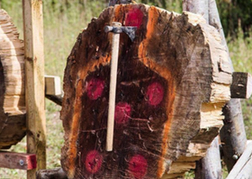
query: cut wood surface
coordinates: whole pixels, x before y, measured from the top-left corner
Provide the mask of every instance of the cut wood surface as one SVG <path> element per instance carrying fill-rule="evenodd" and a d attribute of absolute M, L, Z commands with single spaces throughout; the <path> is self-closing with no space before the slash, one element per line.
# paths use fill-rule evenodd
<path fill-rule="evenodd" d="M 139 4 L 117 5 L 104 10 L 98 19 L 93 19 L 87 28 L 79 35 L 76 43 L 67 61 L 64 77 L 64 94 L 61 115 L 65 132 L 65 144 L 62 150 L 62 166 L 69 178 L 163 178 L 167 178 L 179 176 L 183 176 L 184 172 L 195 167 L 195 161 L 202 157 L 222 126 L 223 115 L 221 111 L 223 106 L 230 98 L 230 87 L 232 76 L 229 70 L 220 69 L 219 65 L 228 61 L 227 53 L 222 45 L 220 36 L 215 28 L 208 25 L 202 16 L 191 13 L 176 14 L 151 6 Z M 104 32 L 104 26 L 113 24 L 111 22 L 120 22 L 125 26 L 137 26 L 136 38 L 132 43 L 126 34 L 121 34 L 120 41 L 117 80 L 115 118 L 114 143 L 112 152 L 106 152 L 106 141 L 110 72 L 111 48 L 112 35 Z"/>
<path fill-rule="evenodd" d="M 16 28 L 13 24 L 10 17 L 7 12 L 0 8 L 0 149 L 4 148 L 8 148 L 13 145 L 20 141 L 25 135 L 26 130 L 25 107 L 24 82 L 24 46 L 23 41 L 19 40 L 19 35 Z"/>

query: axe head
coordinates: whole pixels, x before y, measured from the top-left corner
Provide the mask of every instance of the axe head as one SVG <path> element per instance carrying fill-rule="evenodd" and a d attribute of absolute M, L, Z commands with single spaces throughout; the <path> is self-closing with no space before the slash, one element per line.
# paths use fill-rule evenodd
<path fill-rule="evenodd" d="M 132 41 L 134 40 L 135 36 L 135 32 L 137 29 L 137 27 L 133 26 L 122 26 L 119 25 L 115 26 L 107 26 L 104 28 L 105 32 L 112 32 L 118 34 L 122 33 L 123 32 L 127 34 L 131 40 Z"/>
<path fill-rule="evenodd" d="M 123 26 L 122 29 L 122 31 L 126 33 L 129 37 L 131 40 L 132 42 L 134 40 L 135 36 L 135 32 L 137 29 L 137 27 L 131 26 Z"/>

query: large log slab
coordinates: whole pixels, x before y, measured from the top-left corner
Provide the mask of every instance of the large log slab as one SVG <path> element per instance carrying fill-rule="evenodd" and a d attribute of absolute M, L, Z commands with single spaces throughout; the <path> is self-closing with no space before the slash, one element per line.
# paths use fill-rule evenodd
<path fill-rule="evenodd" d="M 0 9 L 0 149 L 4 148 L 8 148 L 12 145 L 20 141 L 25 135 L 26 131 L 25 106 L 24 83 L 24 46 L 23 42 L 19 39 L 19 35 L 15 26 L 13 25 L 9 16 L 4 10 Z"/>
<path fill-rule="evenodd" d="M 194 161 L 199 160 L 205 153 L 211 142 L 215 138 L 223 124 L 222 107 L 230 98 L 230 86 L 232 79 L 231 71 L 228 67 L 228 54 L 220 43 L 221 39 L 215 28 L 208 25 L 202 16 L 190 13 L 176 14 L 161 9 L 140 4 L 132 4 L 130 5 L 119 5 L 105 9 L 98 19 L 93 19 L 86 30 L 79 35 L 76 43 L 67 61 L 64 79 L 64 94 L 61 115 L 65 132 L 65 144 L 62 150 L 62 166 L 69 178 L 169 178 L 182 175 L 186 171 L 195 167 Z M 120 40 L 118 75 L 115 115 L 114 148 L 112 152 L 105 152 L 106 141 L 110 72 L 111 48 L 111 34 L 104 33 L 104 26 L 109 25 L 114 21 L 120 22 L 125 26 L 137 26 L 136 38 L 132 43 L 126 34 L 122 34 Z"/>

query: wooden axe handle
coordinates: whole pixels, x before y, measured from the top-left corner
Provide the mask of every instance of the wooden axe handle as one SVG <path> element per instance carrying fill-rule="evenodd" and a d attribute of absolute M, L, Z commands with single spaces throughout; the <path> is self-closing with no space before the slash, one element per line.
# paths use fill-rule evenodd
<path fill-rule="evenodd" d="M 113 149 L 113 144 L 114 126 L 114 120 L 115 108 L 116 92 L 117 74 L 118 60 L 119 48 L 120 34 L 116 33 L 113 33 L 112 42 L 112 51 L 111 64 L 110 81 L 109 100 L 109 105 L 108 118 L 107 129 L 106 148 L 107 151 L 112 151 Z M 121 23 L 117 22 L 113 22 L 112 26 L 117 27 L 121 27 Z"/>

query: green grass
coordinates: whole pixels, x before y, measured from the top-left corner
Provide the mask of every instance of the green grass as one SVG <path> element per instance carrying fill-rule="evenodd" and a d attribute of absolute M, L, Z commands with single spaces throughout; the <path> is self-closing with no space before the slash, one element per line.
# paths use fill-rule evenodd
<path fill-rule="evenodd" d="M 75 1 L 67 7 L 61 5 L 58 0 L 52 9 L 49 3 L 52 2 L 48 0 L 44 2 L 44 34 L 45 56 L 45 73 L 49 75 L 57 75 L 63 78 L 64 70 L 66 64 L 66 60 L 74 44 L 79 33 L 86 27 L 88 22 L 90 22 L 92 17 L 97 17 L 105 6 L 105 4 L 100 1 L 94 0 L 82 5 L 83 6 L 78 5 L 78 1 Z M 46 110 L 47 132 L 47 168 L 54 168 L 60 166 L 60 158 L 61 148 L 63 145 L 63 131 L 62 124 L 59 118 L 59 112 L 61 108 L 50 101 L 46 100 Z M 229 42 L 230 55 L 233 61 L 234 67 L 236 71 L 250 72 L 252 75 L 252 38 L 248 38 L 245 42 L 241 36 L 237 40 Z M 6 1 L 6 5 L 2 7 L 6 9 L 13 19 L 19 30 L 21 38 L 23 37 L 22 32 L 22 8 L 20 0 Z M 242 102 L 244 119 L 246 126 L 247 137 L 252 140 L 252 100 L 243 100 Z M 26 171 L 4 169 L 0 168 L 0 179 L 4 178 L 17 179 L 26 179 Z M 9 151 L 26 152 L 26 142 L 24 138 L 18 145 L 12 147 Z M 193 174 L 189 171 L 187 178 L 193 178 Z"/>

